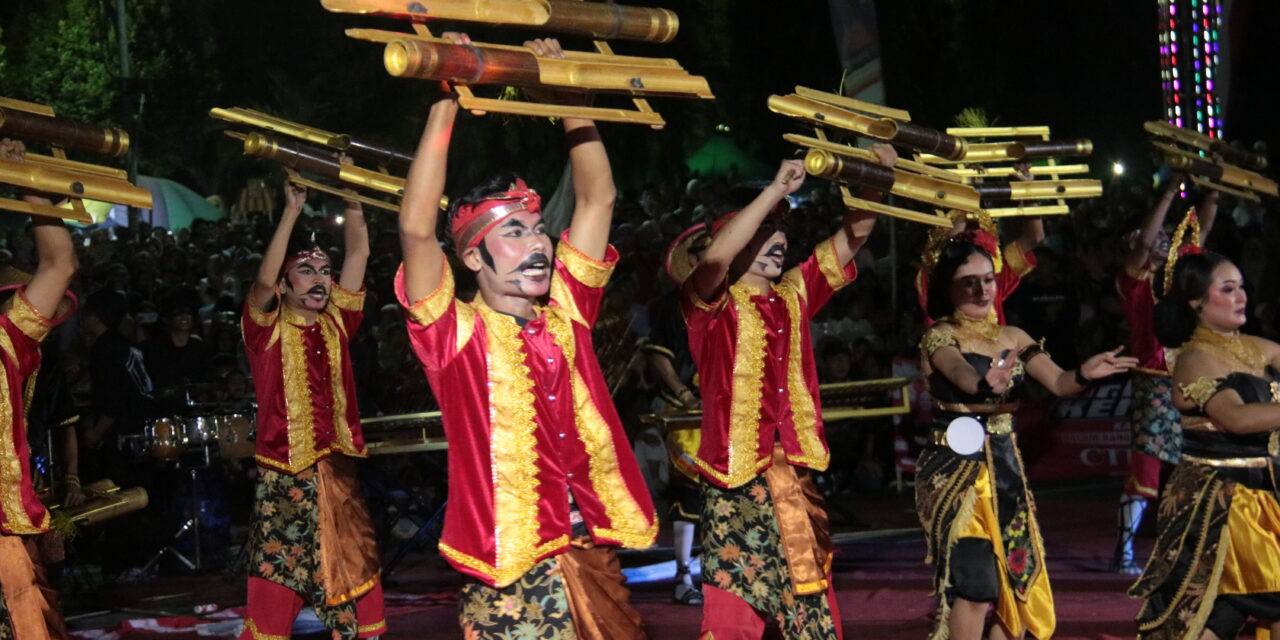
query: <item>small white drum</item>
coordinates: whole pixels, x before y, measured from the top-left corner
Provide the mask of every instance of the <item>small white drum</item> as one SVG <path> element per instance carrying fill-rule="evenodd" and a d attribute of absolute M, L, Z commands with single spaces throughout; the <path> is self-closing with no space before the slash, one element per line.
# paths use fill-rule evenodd
<path fill-rule="evenodd" d="M 233 459 L 252 457 L 255 452 L 255 446 L 254 439 L 256 430 L 253 418 L 241 413 L 217 416 L 219 455 L 224 458 Z"/>
<path fill-rule="evenodd" d="M 946 444 L 956 453 L 962 455 L 970 455 L 982 450 L 985 439 L 985 429 L 981 422 L 972 417 L 962 416 L 951 421 L 948 425 L 946 431 Z"/>

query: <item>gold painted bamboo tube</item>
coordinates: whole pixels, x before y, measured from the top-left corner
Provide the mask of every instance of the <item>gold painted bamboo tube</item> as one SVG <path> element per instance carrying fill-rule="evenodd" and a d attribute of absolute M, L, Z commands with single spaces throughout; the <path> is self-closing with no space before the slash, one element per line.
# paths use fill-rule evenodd
<path fill-rule="evenodd" d="M 338 138 L 337 134 L 292 122 L 250 109 L 234 108 L 230 109 L 214 108 L 210 110 L 210 116 L 234 123 L 243 125 L 289 136 L 312 144 L 324 146 L 334 146 L 335 138 Z"/>
<path fill-rule="evenodd" d="M 229 109 L 215 108 L 210 110 L 210 116 L 230 122 L 285 135 L 313 144 L 331 148 L 386 166 L 398 166 L 407 169 L 413 160 L 412 156 L 391 148 L 344 134 L 338 134 L 320 129 L 299 124 L 250 109 L 234 108 Z"/>
<path fill-rule="evenodd" d="M 125 130 L 88 124 L 66 118 L 38 114 L 0 106 L 0 136 L 37 140 L 65 147 L 118 157 L 125 154 L 129 147 L 129 135 Z"/>
<path fill-rule="evenodd" d="M 668 60 L 632 58 L 630 62 L 620 62 L 618 57 L 596 54 L 589 58 L 558 59 L 535 56 L 529 49 L 481 45 L 458 45 L 412 38 L 402 38 L 388 43 L 384 52 L 384 65 L 391 76 L 455 82 L 467 85 L 485 85 L 498 84 L 525 87 L 554 87 L 572 90 L 620 93 L 635 96 L 712 97 L 705 78 L 691 75 Z"/>
<path fill-rule="evenodd" d="M 1228 185 L 1246 189 L 1274 196 L 1280 196 L 1280 191 L 1276 182 L 1253 172 L 1229 165 L 1221 165 L 1180 155 L 1179 156 L 1165 156 L 1171 167 L 1208 178 Z"/>
<path fill-rule="evenodd" d="M 895 171 L 889 168 L 849 158 L 845 158 L 821 149 L 812 149 L 806 153 L 804 162 L 807 172 L 812 175 L 855 185 L 863 186 L 882 192 L 890 193 L 935 206 L 973 211 L 978 210 L 980 206 L 978 194 L 972 187 L 943 181 L 925 176 Z"/>
<path fill-rule="evenodd" d="M 675 13 L 667 9 L 634 7 L 600 2 L 583 2 L 572 0 L 548 0 L 550 15 L 543 27 L 558 32 L 588 36 L 598 39 L 622 39 L 661 43 L 669 42 L 678 34 L 679 20 Z"/>
<path fill-rule="evenodd" d="M 667 9 L 629 6 L 600 2 L 581 2 L 573 0 L 425 0 L 421 2 L 405 2 L 401 0 L 323 0 L 322 5 L 329 11 L 371 14 L 418 21 L 425 19 L 450 20 L 522 27 L 535 27 L 541 30 L 600 39 L 622 39 L 663 43 L 669 42 L 678 34 L 679 20 L 675 13 Z"/>
<path fill-rule="evenodd" d="M 1033 200 L 1099 197 L 1102 193 L 1101 182 L 1094 180 L 1045 180 L 1039 181 L 992 183 L 984 183 L 972 185 L 984 201 L 1019 200 Z"/>
<path fill-rule="evenodd" d="M 888 140 L 897 130 L 896 124 L 888 118 L 873 118 L 814 100 L 794 95 L 771 95 L 766 103 L 771 111 L 790 117 L 843 129 L 882 140 Z"/>
<path fill-rule="evenodd" d="M 403 196 L 404 179 L 344 164 L 322 150 L 306 146 L 305 144 L 255 133 L 247 136 L 244 141 L 244 154 L 269 159 L 292 169 L 308 172 L 355 187 L 364 188 L 395 196 Z"/>
<path fill-rule="evenodd" d="M 96 174 L 71 171 L 52 166 L 0 159 L 0 182 L 39 192 L 77 198 L 87 198 L 144 209 L 152 209 L 152 200 L 150 192 L 125 181 Z"/>

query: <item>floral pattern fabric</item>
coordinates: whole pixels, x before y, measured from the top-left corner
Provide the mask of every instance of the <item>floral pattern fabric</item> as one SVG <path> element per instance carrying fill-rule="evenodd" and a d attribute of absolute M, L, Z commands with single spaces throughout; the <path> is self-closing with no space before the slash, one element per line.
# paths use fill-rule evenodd
<path fill-rule="evenodd" d="M 459 621 L 465 640 L 577 640 L 570 611 L 565 585 L 555 556 L 538 563 L 515 582 L 504 588 L 496 589 L 477 581 L 470 581 L 462 587 L 459 597 Z"/>
<path fill-rule="evenodd" d="M 787 640 L 827 639 L 836 637 L 831 613 L 825 592 L 809 595 L 793 594 L 790 574 L 782 546 L 773 503 L 766 480 L 761 475 L 735 489 L 725 489 L 703 482 L 702 547 L 701 561 L 704 582 L 736 596 L 775 622 Z"/>
<path fill-rule="evenodd" d="M 3 595 L 0 595 L 0 640 L 12 640 L 14 636 L 11 620 L 8 611 L 7 604 L 4 599 Z"/>
<path fill-rule="evenodd" d="M 295 475 L 290 475 L 262 467 L 256 489 L 250 541 L 250 576 L 274 582 L 294 591 L 313 607 L 320 621 L 336 634 L 334 639 L 351 640 L 357 636 L 358 624 L 355 599 L 335 606 L 328 606 L 321 582 L 318 491 L 318 477 L 314 466 Z"/>
<path fill-rule="evenodd" d="M 1151 456 L 1171 464 L 1177 464 L 1180 460 L 1183 440 L 1180 412 L 1173 406 L 1171 396 L 1172 384 L 1169 378 L 1134 374 L 1132 381 L 1131 397 L 1132 405 L 1130 419 L 1132 431 L 1132 445 L 1134 450 Z"/>

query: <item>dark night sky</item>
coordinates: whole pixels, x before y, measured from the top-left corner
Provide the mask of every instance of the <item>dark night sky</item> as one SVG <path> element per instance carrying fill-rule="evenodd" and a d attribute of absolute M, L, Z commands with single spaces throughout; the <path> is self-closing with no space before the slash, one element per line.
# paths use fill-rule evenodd
<path fill-rule="evenodd" d="M 890 105 L 909 110 L 918 123 L 942 129 L 965 107 L 982 107 L 1001 124 L 1049 124 L 1057 137 L 1090 137 L 1096 146 L 1092 164 L 1100 174 L 1116 159 L 1132 166 L 1134 177 L 1149 175 L 1151 158 L 1141 122 L 1160 117 L 1155 0 L 1077 0 L 1050 2 L 1016 0 L 878 0 L 883 71 Z M 210 106 L 254 106 L 318 126 L 372 137 L 412 149 L 431 93 L 427 83 L 392 79 L 381 70 L 380 47 L 343 38 L 342 29 L 355 26 L 401 27 L 393 22 L 326 13 L 317 0 L 222 0 L 216 4 L 177 4 L 196 15 L 200 30 L 217 42 L 220 83 L 211 105 L 173 88 L 174 79 L 148 79 L 153 118 L 167 109 L 190 111 L 191 122 L 200 122 Z M 665 6 L 680 13 L 682 32 L 671 45 L 616 43 L 617 52 L 677 58 L 692 72 L 707 77 L 718 97 L 714 103 L 654 100 L 671 125 L 659 133 L 632 126 L 603 126 L 612 148 L 628 150 L 615 161 L 637 183 L 658 179 L 720 124 L 730 124 L 734 138 L 768 164 L 790 151 L 779 136 L 796 125 L 766 111 L 767 95 L 788 92 L 797 84 L 834 91 L 841 75 L 826 0 L 772 3 L 764 0 L 631 0 L 634 4 Z M 1227 117 L 1228 138 L 1268 138 L 1276 149 L 1278 133 L 1270 102 L 1280 55 L 1266 30 L 1280 23 L 1280 4 L 1270 0 L 1232 0 L 1251 14 L 1232 34 L 1238 80 Z M 539 160 L 545 145 L 560 145 L 553 127 L 527 119 L 487 124 L 464 118 L 457 139 L 468 140 L 463 167 L 500 164 L 522 169 Z M 16 13 L 46 0 L 17 0 L 0 11 L 11 51 L 22 47 L 9 27 Z M 144 149 L 148 135 L 174 137 L 159 121 L 134 126 Z M 505 29 L 495 40 L 517 43 L 523 34 Z M 205 132 L 204 145 L 226 144 Z M 551 165 L 543 174 L 559 174 Z"/>

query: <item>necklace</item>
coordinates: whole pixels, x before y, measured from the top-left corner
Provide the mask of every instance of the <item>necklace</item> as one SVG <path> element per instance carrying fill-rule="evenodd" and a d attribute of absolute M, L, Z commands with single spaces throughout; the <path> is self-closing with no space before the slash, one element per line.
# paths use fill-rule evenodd
<path fill-rule="evenodd" d="M 1267 357 L 1258 347 L 1254 341 L 1247 339 L 1238 332 L 1220 333 L 1200 325 L 1194 332 L 1191 341 L 1199 346 L 1206 347 L 1230 358 L 1252 371 L 1262 371 L 1267 364 Z"/>
<path fill-rule="evenodd" d="M 1000 336 L 1001 330 L 1001 326 L 989 319 L 977 319 L 971 318 L 961 313 L 957 312 L 950 316 L 947 321 L 955 325 L 962 330 L 982 337 L 989 341 L 994 341 Z"/>

